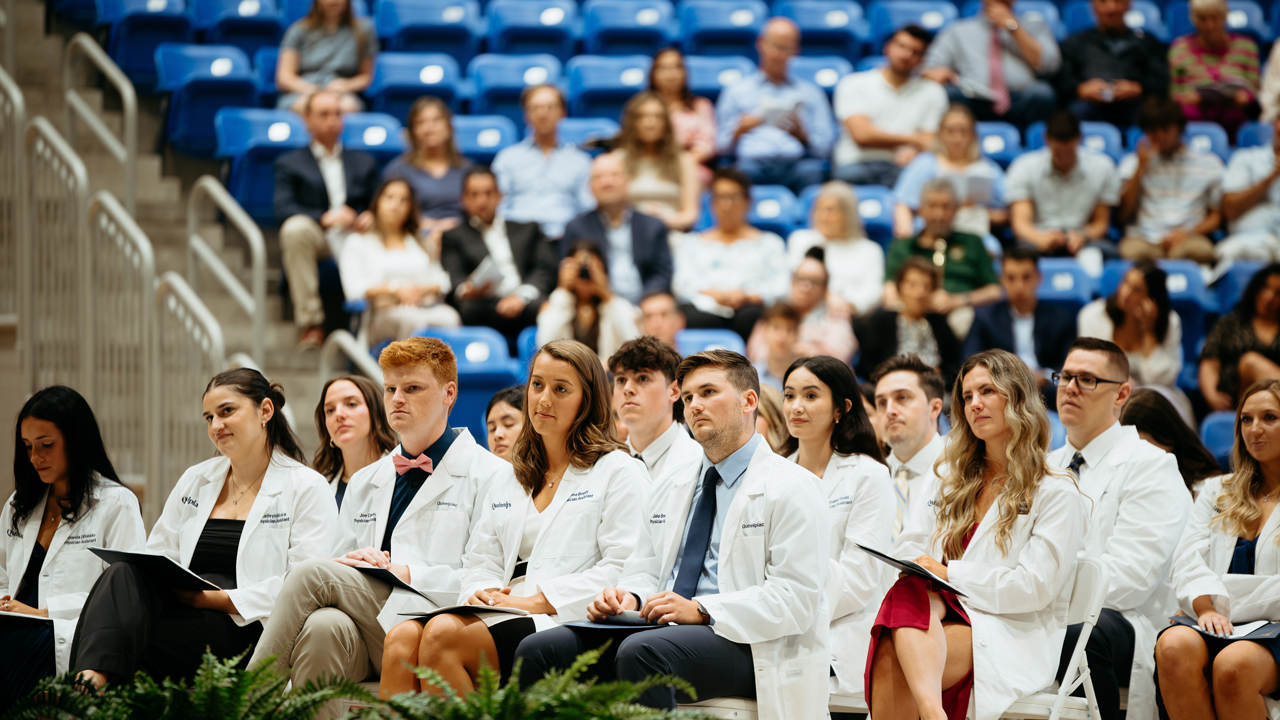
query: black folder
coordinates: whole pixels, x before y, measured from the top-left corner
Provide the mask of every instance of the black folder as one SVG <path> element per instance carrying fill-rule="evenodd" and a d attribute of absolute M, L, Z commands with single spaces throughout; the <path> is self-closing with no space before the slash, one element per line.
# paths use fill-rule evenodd
<path fill-rule="evenodd" d="M 95 547 L 88 549 L 107 563 L 128 562 L 141 568 L 159 582 L 175 590 L 196 592 L 221 589 L 165 556 L 153 553 L 124 551 Z"/>
<path fill-rule="evenodd" d="M 894 558 L 884 553 L 862 545 L 855 543 L 858 548 L 884 563 L 896 568 L 902 572 L 929 580 L 939 587 L 955 594 L 960 597 L 966 597 L 965 593 L 961 592 L 939 577 L 918 564 L 911 561 Z"/>

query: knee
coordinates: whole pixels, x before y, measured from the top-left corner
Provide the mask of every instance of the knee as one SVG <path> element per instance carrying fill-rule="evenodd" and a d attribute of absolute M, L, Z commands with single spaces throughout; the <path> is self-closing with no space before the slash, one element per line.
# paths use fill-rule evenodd
<path fill-rule="evenodd" d="M 1252 682 L 1253 668 L 1247 657 L 1224 651 L 1218 655 L 1213 664 L 1212 673 L 1212 683 L 1215 696 L 1224 697 L 1239 697 L 1246 693 L 1257 692 L 1259 688 L 1253 687 L 1256 683 Z"/>
<path fill-rule="evenodd" d="M 461 638 L 459 622 L 449 615 L 439 615 L 428 621 L 421 632 L 419 643 L 419 660 L 424 664 L 429 664 L 426 659 L 438 657 L 449 653 L 457 648 Z"/>
<path fill-rule="evenodd" d="M 421 622 L 414 620 L 409 620 L 398 624 L 387 633 L 384 643 L 384 655 L 390 658 L 404 658 L 416 656 L 423 634 Z"/>
<path fill-rule="evenodd" d="M 653 644 L 644 637 L 645 633 L 638 633 L 624 640 L 618 649 L 616 656 L 616 665 L 618 680 L 636 682 L 653 675 L 671 674 L 669 666 Z"/>
<path fill-rule="evenodd" d="M 331 571 L 336 563 L 327 559 L 307 559 L 296 565 L 287 572 L 283 580 L 281 594 L 314 588 L 323 581 L 331 578 Z"/>
<path fill-rule="evenodd" d="M 290 251 L 298 249 L 305 241 L 306 237 L 317 231 L 319 226 L 313 219 L 305 215 L 293 215 L 282 223 L 279 234 L 282 251 Z"/>
<path fill-rule="evenodd" d="M 1203 640 L 1198 632 L 1186 627 L 1176 627 L 1163 632 L 1157 640 L 1155 654 L 1158 671 L 1162 676 L 1169 677 L 1185 675 L 1189 672 L 1201 672 L 1206 658 L 1206 648 Z"/>

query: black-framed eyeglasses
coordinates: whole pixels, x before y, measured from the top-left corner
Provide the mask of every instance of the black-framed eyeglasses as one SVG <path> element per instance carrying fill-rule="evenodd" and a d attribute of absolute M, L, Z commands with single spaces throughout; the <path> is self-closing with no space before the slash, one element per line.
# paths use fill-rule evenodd
<path fill-rule="evenodd" d="M 1090 391 L 1095 390 L 1100 383 L 1113 384 L 1123 384 L 1127 381 L 1117 381 L 1097 378 L 1090 376 L 1057 372 L 1053 372 L 1051 376 L 1051 380 L 1055 386 L 1065 386 L 1070 384 L 1074 379 L 1080 389 Z"/>

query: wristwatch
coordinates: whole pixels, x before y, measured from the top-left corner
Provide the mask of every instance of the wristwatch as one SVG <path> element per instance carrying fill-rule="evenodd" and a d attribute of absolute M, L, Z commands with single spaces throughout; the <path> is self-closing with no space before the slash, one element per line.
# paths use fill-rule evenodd
<path fill-rule="evenodd" d="M 702 604 L 700 601 L 697 605 L 697 611 L 701 614 L 702 618 L 702 623 L 700 624 L 706 625 L 710 624 L 711 617 L 709 613 Z"/>
<path fill-rule="evenodd" d="M 1009 18 L 1004 24 L 1007 30 L 1011 32 L 1017 31 L 1020 26 L 1017 20 L 1013 18 Z"/>

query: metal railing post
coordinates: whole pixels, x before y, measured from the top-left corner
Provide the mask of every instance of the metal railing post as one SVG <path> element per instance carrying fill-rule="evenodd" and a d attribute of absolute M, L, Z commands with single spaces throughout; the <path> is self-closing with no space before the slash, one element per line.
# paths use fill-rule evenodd
<path fill-rule="evenodd" d="M 22 247 L 24 202 L 21 188 L 23 184 L 23 135 L 26 125 L 26 113 L 24 95 L 6 71 L 0 68 L 0 161 L 0 326 L 15 326 L 18 322 L 23 282 L 19 268 L 23 266 Z"/>
<path fill-rule="evenodd" d="M 356 367 L 360 373 L 381 384 L 383 380 L 383 374 L 379 364 L 373 360 L 367 349 L 360 344 L 350 332 L 339 329 L 329 334 L 321 349 L 317 391 L 322 391 L 324 385 L 335 373 L 334 363 L 340 355 L 345 355 Z"/>
<path fill-rule="evenodd" d="M 72 146 L 75 146 L 77 118 L 83 122 L 122 166 L 124 174 L 123 203 L 130 214 L 136 217 L 137 177 L 138 108 L 135 88 L 127 76 L 91 36 L 82 32 L 76 34 L 66 46 L 63 61 L 63 83 L 66 106 L 66 134 Z M 80 94 L 75 86 L 76 57 L 83 57 L 95 66 L 120 94 L 123 114 L 122 132 L 120 139 L 109 129 L 101 117 Z"/>

